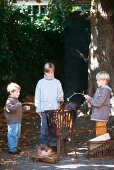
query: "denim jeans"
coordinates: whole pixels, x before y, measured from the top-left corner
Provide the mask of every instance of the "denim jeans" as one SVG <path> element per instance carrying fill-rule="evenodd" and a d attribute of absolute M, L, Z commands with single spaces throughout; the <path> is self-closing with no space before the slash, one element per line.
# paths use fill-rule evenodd
<path fill-rule="evenodd" d="M 8 150 L 11 151 L 17 151 L 18 149 L 18 140 L 20 136 L 21 132 L 21 123 L 16 123 L 8 125 L 8 131 L 7 135 L 8 141 Z"/>
<path fill-rule="evenodd" d="M 42 112 L 41 117 L 41 122 L 40 137 L 40 144 L 41 144 L 48 146 L 52 146 L 50 147 L 55 146 L 57 145 L 57 139 L 54 137 L 49 137 L 49 133 L 47 121 L 46 114 L 45 112 Z"/>

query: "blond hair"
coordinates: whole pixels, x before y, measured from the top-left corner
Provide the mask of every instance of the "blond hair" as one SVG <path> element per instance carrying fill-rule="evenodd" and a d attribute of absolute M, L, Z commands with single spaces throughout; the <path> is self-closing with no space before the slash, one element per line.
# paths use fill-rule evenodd
<path fill-rule="evenodd" d="M 10 95 L 10 93 L 15 91 L 17 89 L 21 90 L 21 88 L 18 84 L 11 82 L 12 83 L 8 84 L 7 89 L 7 91 Z"/>
<path fill-rule="evenodd" d="M 98 74 L 97 72 L 96 79 L 106 80 L 107 82 L 108 83 L 110 79 L 109 73 L 106 71 L 100 71 Z"/>
<path fill-rule="evenodd" d="M 54 64 L 49 62 L 48 64 L 47 62 L 44 66 L 44 72 L 49 73 L 51 71 L 55 72 L 53 71 L 55 71 L 55 67 Z"/>

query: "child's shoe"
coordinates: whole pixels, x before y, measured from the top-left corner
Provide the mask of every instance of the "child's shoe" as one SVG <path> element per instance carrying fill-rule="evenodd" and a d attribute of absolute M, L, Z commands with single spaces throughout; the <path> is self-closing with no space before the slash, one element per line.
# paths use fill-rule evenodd
<path fill-rule="evenodd" d="M 18 154 L 19 152 L 19 150 L 13 150 L 15 151 L 12 150 L 8 150 L 8 153 L 11 154 Z"/>

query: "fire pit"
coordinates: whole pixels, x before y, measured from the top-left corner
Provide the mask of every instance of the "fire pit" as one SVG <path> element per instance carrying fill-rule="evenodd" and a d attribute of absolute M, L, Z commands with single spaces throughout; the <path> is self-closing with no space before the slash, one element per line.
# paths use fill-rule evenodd
<path fill-rule="evenodd" d="M 57 137 L 57 154 L 59 158 L 60 154 L 60 150 L 61 140 L 64 140 L 64 148 L 65 154 L 67 153 L 66 150 L 66 143 L 68 138 L 72 139 L 74 135 L 75 130 L 74 127 L 75 129 L 74 119 L 74 115 L 72 111 L 64 110 L 49 110 L 51 111 L 46 111 L 48 125 L 49 133 L 50 137 Z M 75 149 L 75 153 L 76 155 L 76 151 Z M 72 140 L 71 140 L 72 142 L 74 141 Z"/>

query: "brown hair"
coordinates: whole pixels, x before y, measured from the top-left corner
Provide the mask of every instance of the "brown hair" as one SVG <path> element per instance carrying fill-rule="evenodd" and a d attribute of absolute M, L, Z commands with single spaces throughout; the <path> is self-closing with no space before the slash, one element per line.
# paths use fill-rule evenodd
<path fill-rule="evenodd" d="M 47 62 L 44 66 L 44 72 L 49 73 L 51 71 L 55 72 L 53 71 L 55 71 L 55 67 L 54 64 L 49 62 L 48 64 Z"/>

